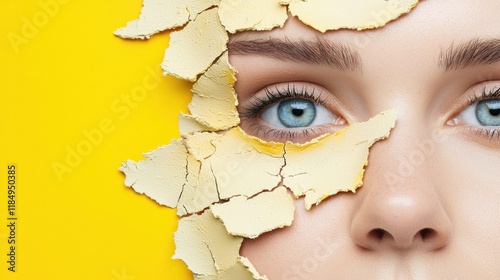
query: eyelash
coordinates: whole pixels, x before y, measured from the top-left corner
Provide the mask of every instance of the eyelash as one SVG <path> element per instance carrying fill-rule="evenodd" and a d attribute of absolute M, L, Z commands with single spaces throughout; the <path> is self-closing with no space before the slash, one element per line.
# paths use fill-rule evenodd
<path fill-rule="evenodd" d="M 476 95 L 468 98 L 468 102 L 467 100 L 468 105 L 467 107 L 474 105 L 476 102 L 480 102 L 480 101 L 498 98 L 500 98 L 500 87 L 497 88 L 492 90 L 489 90 L 485 87 L 484 87 L 480 95 Z"/>
<path fill-rule="evenodd" d="M 288 84 L 286 89 L 281 89 L 277 86 L 275 86 L 273 92 L 269 87 L 263 88 L 266 95 L 265 99 L 254 97 L 255 100 L 251 102 L 247 108 L 245 108 L 245 111 L 240 113 L 240 117 L 247 118 L 253 118 L 258 116 L 262 110 L 271 105 L 275 103 L 289 99 L 296 98 L 300 98 L 309 100 L 313 102 L 317 105 L 325 106 L 325 99 L 321 97 L 321 94 L 316 96 L 315 89 L 308 90 L 307 86 L 303 86 L 300 90 L 294 85 Z"/>

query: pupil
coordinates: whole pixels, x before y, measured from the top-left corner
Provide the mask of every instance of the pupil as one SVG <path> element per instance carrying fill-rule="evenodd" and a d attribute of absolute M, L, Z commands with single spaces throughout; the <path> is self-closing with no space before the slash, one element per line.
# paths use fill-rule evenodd
<path fill-rule="evenodd" d="M 304 111 L 303 109 L 292 109 L 292 114 L 297 117 L 299 117 L 303 115 Z"/>
<path fill-rule="evenodd" d="M 500 109 L 491 109 L 489 110 L 491 115 L 494 116 L 499 116 L 500 114 Z"/>

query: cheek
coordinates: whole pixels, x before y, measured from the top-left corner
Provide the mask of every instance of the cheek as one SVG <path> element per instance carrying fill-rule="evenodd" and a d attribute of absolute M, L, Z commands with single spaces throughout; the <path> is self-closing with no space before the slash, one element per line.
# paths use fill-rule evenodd
<path fill-rule="evenodd" d="M 328 271 L 333 264 L 342 264 L 342 259 L 345 255 L 338 252 L 352 250 L 352 242 L 349 235 L 350 219 L 356 202 L 354 193 L 341 193 L 327 199 L 318 206 L 314 206 L 309 210 L 304 209 L 304 199 L 295 200 L 296 209 L 294 222 L 291 226 L 273 231 L 262 235 L 255 239 L 245 239 L 240 251 L 241 255 L 249 258 L 261 275 L 265 275 L 270 279 L 306 279 L 317 275 L 321 275 L 323 270 Z"/>
<path fill-rule="evenodd" d="M 486 148 L 474 142 L 458 141 L 450 142 L 443 146 L 443 163 L 440 171 L 443 175 L 441 187 L 441 193 L 446 203 L 446 207 L 453 224 L 454 231 L 449 244 L 455 258 L 463 258 L 468 255 L 464 268 L 472 272 L 475 267 L 476 275 L 480 272 L 490 275 L 482 279 L 494 279 L 500 272 L 500 240 L 497 236 L 500 236 L 500 174 L 499 169 L 500 151 Z"/>
<path fill-rule="evenodd" d="M 355 193 L 341 193 L 327 199 L 318 206 L 314 206 L 309 210 L 305 210 L 303 198 L 296 200 L 296 213 L 292 226 L 264 234 L 255 239 L 245 239 L 239 254 L 249 258 L 261 274 L 266 275 L 271 279 L 328 279 L 333 271 L 339 275 L 382 275 L 390 269 L 394 272 L 399 270 L 398 265 L 402 262 L 430 275 L 455 275 L 458 271 L 463 275 L 471 275 L 483 273 L 488 280 L 491 273 L 500 273 L 499 261 L 500 235 L 500 173 L 498 169 L 499 151 L 465 140 L 461 137 L 446 137 L 445 141 L 435 141 L 432 151 L 425 153 L 425 160 L 414 165 L 411 174 L 400 174 L 402 178 L 395 187 L 379 176 L 380 172 L 393 167 L 397 169 L 400 158 L 394 155 L 381 157 L 380 153 L 374 152 L 369 165 L 372 169 L 365 174 L 365 185 Z M 376 195 L 381 195 L 386 198 L 407 191 L 409 195 L 413 194 L 428 199 L 435 194 L 451 224 L 450 238 L 442 249 L 429 254 L 424 247 L 418 247 L 408 255 L 394 254 L 385 247 L 369 251 L 361 249 L 352 237 L 352 220 L 361 210 L 361 206 Z M 424 200 L 422 205 L 425 209 L 430 207 Z M 387 151 L 386 147 L 379 146 L 380 150 Z M 363 268 L 352 270 L 361 264 Z M 328 178 L 328 174 L 323 174 L 322 178 Z M 407 157 L 412 159 L 411 152 Z"/>
<path fill-rule="evenodd" d="M 499 169 L 500 151 L 486 148 L 473 142 L 456 141 L 447 143 L 443 148 L 443 162 L 447 163 L 442 165 L 440 170 L 443 175 L 441 190 L 442 196 L 446 198 L 448 211 L 456 229 L 455 235 L 459 242 L 465 242 L 476 245 L 474 251 L 483 250 L 483 255 L 492 250 L 499 250 L 493 248 L 500 248 L 500 211 L 500 174 Z M 470 239 L 476 240 L 471 243 Z"/>

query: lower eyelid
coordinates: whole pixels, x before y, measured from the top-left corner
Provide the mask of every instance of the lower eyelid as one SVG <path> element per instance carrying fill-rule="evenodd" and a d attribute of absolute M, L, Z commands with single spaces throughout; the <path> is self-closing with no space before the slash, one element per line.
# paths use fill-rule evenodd
<path fill-rule="evenodd" d="M 475 142 L 480 145 L 493 148 L 494 150 L 500 149 L 500 128 L 492 128 L 472 126 L 470 125 L 468 126 L 464 126 L 462 131 L 463 135 L 467 140 Z"/>
<path fill-rule="evenodd" d="M 312 140 L 324 134 L 329 133 L 334 133 L 324 126 L 320 126 L 308 127 L 304 129 L 289 129 L 275 128 L 260 124 L 253 124 L 248 129 L 248 133 L 265 141 L 284 142 L 288 141 L 301 144 Z"/>

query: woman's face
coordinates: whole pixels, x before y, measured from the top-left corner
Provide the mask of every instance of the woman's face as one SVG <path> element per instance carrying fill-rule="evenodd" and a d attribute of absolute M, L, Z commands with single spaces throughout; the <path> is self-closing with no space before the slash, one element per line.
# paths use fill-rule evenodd
<path fill-rule="evenodd" d="M 292 226 L 265 234 L 254 240 L 245 240 L 240 254 L 249 258 L 259 272 L 273 279 L 491 279 L 500 275 L 500 19 L 500 0 L 448 0 L 430 1 L 423 1 L 410 13 L 382 28 L 369 31 L 337 31 L 320 33 L 291 18 L 284 28 L 265 32 L 243 32 L 233 36 L 229 47 L 231 64 L 238 70 L 236 87 L 242 128 L 248 133 L 266 140 L 304 142 L 326 132 L 332 132 L 352 123 L 364 121 L 382 111 L 393 108 L 398 112 L 397 124 L 390 137 L 371 148 L 363 186 L 356 194 L 344 193 L 331 197 L 309 211 L 305 211 L 302 199 L 296 200 L 296 215 Z M 374 14 L 374 19 L 386 16 Z"/>

